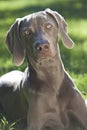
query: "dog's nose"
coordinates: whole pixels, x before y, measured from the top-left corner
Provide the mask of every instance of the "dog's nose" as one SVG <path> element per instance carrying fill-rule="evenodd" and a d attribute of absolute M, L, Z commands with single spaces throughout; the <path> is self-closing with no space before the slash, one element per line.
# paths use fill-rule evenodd
<path fill-rule="evenodd" d="M 43 44 L 39 44 L 36 48 L 37 51 L 40 52 L 44 51 L 45 52 L 49 51 L 50 46 L 49 43 L 45 43 Z"/>
<path fill-rule="evenodd" d="M 45 40 L 40 40 L 42 41 L 38 41 L 35 43 L 35 47 L 38 52 L 43 52 L 41 51 L 45 52 L 49 51 L 50 47 L 49 42 Z"/>
<path fill-rule="evenodd" d="M 35 46 L 36 45 L 35 47 L 37 52 L 38 59 L 39 58 L 43 59 L 44 57 L 44 59 L 52 56 L 51 48 L 49 42 L 45 40 L 43 40 L 36 42 Z"/>

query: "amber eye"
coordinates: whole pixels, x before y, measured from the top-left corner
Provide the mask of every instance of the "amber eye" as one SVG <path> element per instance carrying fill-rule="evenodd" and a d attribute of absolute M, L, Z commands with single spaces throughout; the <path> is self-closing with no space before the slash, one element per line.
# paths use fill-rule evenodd
<path fill-rule="evenodd" d="M 48 23 L 46 26 L 47 29 L 50 29 L 52 26 L 52 24 Z"/>
<path fill-rule="evenodd" d="M 24 32 L 26 35 L 29 35 L 30 32 L 27 30 Z"/>
<path fill-rule="evenodd" d="M 24 33 L 26 36 L 31 36 L 32 32 L 31 30 L 25 30 Z"/>

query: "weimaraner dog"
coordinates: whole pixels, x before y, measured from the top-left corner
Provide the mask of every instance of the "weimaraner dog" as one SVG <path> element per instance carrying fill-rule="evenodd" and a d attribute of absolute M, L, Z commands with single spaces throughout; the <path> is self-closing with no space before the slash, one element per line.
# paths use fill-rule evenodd
<path fill-rule="evenodd" d="M 11 53 L 13 57 L 13 63 L 17 66 L 21 65 L 26 57 L 28 63 L 28 67 L 24 73 L 19 71 L 13 71 L 6 74 L 0 78 L 0 111 L 6 114 L 9 118 L 14 119 L 20 119 L 27 118 L 27 130 L 79 130 L 77 129 L 83 130 L 87 130 L 87 108 L 84 100 L 81 94 L 77 89 L 71 78 L 64 68 L 60 55 L 59 47 L 57 43 L 58 39 L 58 35 L 59 33 L 63 43 L 66 48 L 72 48 L 74 45 L 73 41 L 70 38 L 67 33 L 67 24 L 63 17 L 58 13 L 47 8 L 46 10 L 31 14 L 22 18 L 18 18 L 15 22 L 11 27 L 7 34 L 6 41 L 8 48 Z"/>

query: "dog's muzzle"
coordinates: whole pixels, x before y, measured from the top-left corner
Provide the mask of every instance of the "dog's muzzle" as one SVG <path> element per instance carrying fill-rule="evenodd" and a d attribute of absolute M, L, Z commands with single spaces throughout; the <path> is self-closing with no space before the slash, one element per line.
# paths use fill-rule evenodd
<path fill-rule="evenodd" d="M 52 54 L 49 42 L 45 40 L 44 41 L 42 40 L 40 41 L 39 41 L 35 43 L 35 47 L 38 59 L 46 59 L 52 57 Z"/>
<path fill-rule="evenodd" d="M 53 56 L 52 55 L 52 54 L 49 42 L 45 40 L 43 41 L 42 39 L 41 41 L 37 41 L 35 44 L 36 54 L 37 52 L 37 57 L 40 59 L 46 59 Z"/>

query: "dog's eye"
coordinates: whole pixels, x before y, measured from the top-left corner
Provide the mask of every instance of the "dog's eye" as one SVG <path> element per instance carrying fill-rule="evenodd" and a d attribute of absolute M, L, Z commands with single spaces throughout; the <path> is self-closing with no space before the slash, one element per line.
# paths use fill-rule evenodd
<path fill-rule="evenodd" d="M 26 35 L 29 35 L 30 32 L 27 30 L 24 32 Z"/>
<path fill-rule="evenodd" d="M 31 36 L 32 32 L 31 30 L 25 30 L 24 33 L 26 36 Z"/>
<path fill-rule="evenodd" d="M 48 23 L 46 26 L 47 30 L 48 29 L 52 28 L 52 24 Z"/>

